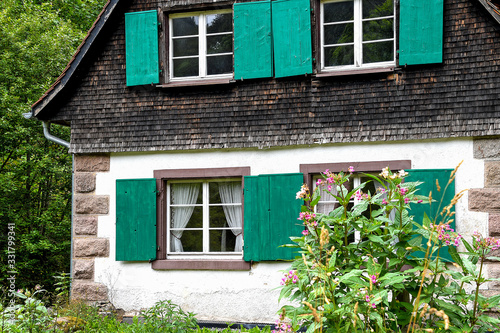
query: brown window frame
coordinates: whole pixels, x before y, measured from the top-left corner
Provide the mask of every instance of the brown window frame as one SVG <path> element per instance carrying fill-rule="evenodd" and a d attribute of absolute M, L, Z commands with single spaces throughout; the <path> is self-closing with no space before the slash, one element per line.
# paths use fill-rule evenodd
<path fill-rule="evenodd" d="M 158 191 L 157 200 L 157 259 L 152 262 L 152 268 L 157 269 L 170 270 L 168 269 L 187 270 L 250 270 L 251 264 L 242 259 L 177 259 L 173 260 L 167 258 L 166 240 L 167 238 L 166 213 L 167 209 L 165 200 L 166 196 L 166 185 L 168 180 L 179 180 L 221 178 L 236 178 L 241 177 L 242 185 L 242 189 L 244 184 L 244 176 L 250 176 L 250 167 L 232 167 L 228 168 L 211 168 L 189 169 L 167 169 L 154 171 Z M 242 212 L 244 208 L 242 199 Z"/>
<path fill-rule="evenodd" d="M 304 176 L 304 183 L 306 183 L 311 190 L 312 188 L 312 182 L 314 175 L 317 175 L 323 172 L 327 169 L 332 172 L 337 173 L 341 171 L 347 172 L 347 171 L 350 166 L 354 167 L 355 172 L 380 172 L 383 168 L 387 167 L 391 170 L 411 169 L 411 160 L 390 160 L 388 161 L 378 161 L 356 162 L 351 163 L 347 162 L 335 163 L 303 164 L 300 164 L 300 171 Z"/>

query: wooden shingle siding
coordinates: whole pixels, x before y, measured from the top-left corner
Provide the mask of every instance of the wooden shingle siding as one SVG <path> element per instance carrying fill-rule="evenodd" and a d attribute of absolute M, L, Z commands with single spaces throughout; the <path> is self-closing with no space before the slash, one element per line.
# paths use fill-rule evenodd
<path fill-rule="evenodd" d="M 266 78 L 221 85 L 163 89 L 150 86 L 126 87 L 125 73 L 124 12 L 153 10 L 170 2 L 147 2 L 143 0 L 134 2 L 115 16 L 116 24 L 109 25 L 93 49 L 92 61 L 81 67 L 72 89 L 68 89 L 59 112 L 53 119 L 71 122 L 72 135 L 71 152 L 76 153 L 235 148 L 263 148 L 275 146 L 301 145 L 349 142 L 367 142 L 500 135 L 500 59 L 500 30 L 496 21 L 484 11 L 481 5 L 471 0 L 445 0 L 443 64 L 399 68 L 393 73 L 385 73 L 324 78 L 316 78 L 312 75 L 278 79 Z"/>

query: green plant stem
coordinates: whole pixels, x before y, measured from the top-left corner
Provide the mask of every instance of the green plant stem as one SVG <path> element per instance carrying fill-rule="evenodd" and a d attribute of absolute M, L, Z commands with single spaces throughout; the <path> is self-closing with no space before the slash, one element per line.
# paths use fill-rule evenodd
<path fill-rule="evenodd" d="M 479 288 L 481 284 L 480 280 L 482 275 L 483 264 L 484 260 L 484 250 L 483 253 L 481 257 L 481 261 L 479 274 L 476 281 L 476 287 L 474 304 L 473 311 L 473 316 L 471 324 L 471 326 L 475 326 L 474 325 L 477 320 L 476 315 L 478 300 Z"/>

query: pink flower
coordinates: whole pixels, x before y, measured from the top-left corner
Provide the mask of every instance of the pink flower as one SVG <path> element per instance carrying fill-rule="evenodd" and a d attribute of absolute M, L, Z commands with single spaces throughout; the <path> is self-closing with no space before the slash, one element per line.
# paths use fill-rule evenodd
<path fill-rule="evenodd" d="M 356 191 L 355 196 L 357 200 L 361 200 L 362 198 L 362 194 L 361 190 L 357 190 L 359 191 Z"/>
<path fill-rule="evenodd" d="M 408 189 L 404 188 L 400 188 L 399 192 L 400 192 L 401 195 L 405 195 L 408 191 Z"/>
<path fill-rule="evenodd" d="M 407 197 L 405 198 L 404 199 L 405 204 L 408 204 L 410 201 L 411 200 Z"/>
<path fill-rule="evenodd" d="M 371 275 L 370 277 L 372 284 L 376 284 L 377 283 L 377 279 L 376 275 Z"/>
<path fill-rule="evenodd" d="M 416 202 L 418 203 L 422 203 L 424 201 L 420 199 Z"/>
<path fill-rule="evenodd" d="M 388 203 L 386 199 L 384 198 L 382 202 L 384 205 L 387 205 Z"/>
<path fill-rule="evenodd" d="M 375 303 L 373 303 L 372 302 L 371 307 L 375 309 L 376 307 Z"/>
<path fill-rule="evenodd" d="M 349 166 L 348 171 L 348 172 L 352 174 L 354 171 L 355 171 L 353 166 Z"/>
<path fill-rule="evenodd" d="M 365 297 L 366 302 L 370 302 L 370 298 L 367 294 Z"/>
<path fill-rule="evenodd" d="M 310 232 L 306 229 L 302 231 L 302 234 L 305 236 L 307 236 L 309 233 Z"/>

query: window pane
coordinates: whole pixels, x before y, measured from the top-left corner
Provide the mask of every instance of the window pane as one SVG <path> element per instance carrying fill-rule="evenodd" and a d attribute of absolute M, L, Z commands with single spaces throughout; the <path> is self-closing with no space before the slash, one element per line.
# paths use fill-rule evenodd
<path fill-rule="evenodd" d="M 173 36 L 179 36 L 198 35 L 198 31 L 199 19 L 196 15 L 191 17 L 178 18 L 172 19 Z"/>
<path fill-rule="evenodd" d="M 389 61 L 394 61 L 394 52 L 393 41 L 388 42 L 383 42 L 367 43 L 363 45 L 363 63 L 371 63 Z"/>
<path fill-rule="evenodd" d="M 345 21 L 354 20 L 354 8 L 353 1 L 340 1 L 342 2 L 324 3 L 324 23 Z"/>
<path fill-rule="evenodd" d="M 179 204 L 183 204 L 183 205 L 187 204 L 191 205 L 196 204 L 201 204 L 202 202 L 201 183 L 175 183 L 170 185 L 170 204 L 178 205 Z"/>
<path fill-rule="evenodd" d="M 202 240 L 202 235 L 203 231 L 199 230 L 185 230 L 182 235 L 181 239 L 184 252 L 201 252 L 203 251 Z M 171 237 L 173 237 L 172 234 Z"/>
<path fill-rule="evenodd" d="M 354 64 L 354 45 L 348 45 L 346 46 L 330 47 L 326 47 L 324 52 L 325 60 L 325 66 L 327 67 L 331 66 L 350 65 Z"/>
<path fill-rule="evenodd" d="M 387 39 L 394 38 L 393 27 L 393 19 L 384 19 L 380 20 L 367 21 L 363 22 L 363 41 L 367 41 L 383 39 Z"/>
<path fill-rule="evenodd" d="M 362 5 L 363 14 L 363 18 L 370 18 L 388 16 L 392 16 L 394 7 L 392 0 L 363 0 Z"/>
<path fill-rule="evenodd" d="M 209 203 L 212 204 L 218 204 L 222 202 L 220 196 L 218 183 L 214 182 L 210 182 L 209 185 Z"/>
<path fill-rule="evenodd" d="M 186 59 L 177 59 L 173 60 L 173 68 L 174 66 L 173 73 L 174 77 L 179 77 L 198 76 L 199 74 L 199 59 L 197 58 L 190 58 Z"/>
<path fill-rule="evenodd" d="M 222 56 L 213 56 L 207 57 L 207 75 L 214 75 L 219 74 L 232 73 L 232 55 L 226 55 Z"/>
<path fill-rule="evenodd" d="M 209 237 L 210 241 L 209 250 L 211 252 L 234 252 L 235 249 L 236 237 L 231 230 L 211 230 L 209 233 Z M 237 233 L 241 232 L 241 230 L 238 230 Z"/>
<path fill-rule="evenodd" d="M 214 14 L 208 15 L 206 16 L 207 26 L 207 33 L 211 33 L 228 32 L 233 30 L 232 23 L 232 14 L 230 13 L 227 13 L 223 14 Z"/>
<path fill-rule="evenodd" d="M 233 48 L 233 44 L 232 46 L 233 41 L 232 34 L 224 34 L 226 35 L 207 36 L 207 53 L 210 54 L 223 53 L 227 53 L 232 52 Z"/>
<path fill-rule="evenodd" d="M 184 38 L 174 39 L 173 42 L 173 57 L 189 56 L 198 55 L 198 50 L 199 52 L 198 45 L 199 45 L 198 41 L 198 37 L 193 37 L 189 38 Z"/>
<path fill-rule="evenodd" d="M 203 228 L 202 215 L 202 206 L 199 207 L 171 207 L 171 211 L 170 228 Z M 186 224 L 186 219 L 189 221 Z"/>
<path fill-rule="evenodd" d="M 342 24 L 328 25 L 324 27 L 324 44 L 326 45 L 346 43 L 352 43 L 354 40 L 354 24 L 350 23 L 346 24 Z"/>
<path fill-rule="evenodd" d="M 226 218 L 224 211 L 222 206 L 211 206 L 209 209 L 209 228 L 218 228 L 229 227 Z"/>

